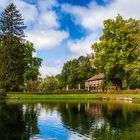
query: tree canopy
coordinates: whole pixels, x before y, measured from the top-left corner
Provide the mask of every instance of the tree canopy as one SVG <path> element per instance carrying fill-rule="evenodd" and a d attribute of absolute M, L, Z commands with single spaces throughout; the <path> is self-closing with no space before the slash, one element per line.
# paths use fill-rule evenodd
<path fill-rule="evenodd" d="M 140 35 L 140 21 L 131 18 L 129 19 L 125 19 L 121 16 L 119 15 L 114 19 L 109 19 L 104 21 L 104 25 L 103 34 L 100 38 L 100 42 L 98 43 L 93 44 L 92 47 L 94 51 L 95 58 L 93 61 L 94 64 L 97 69 L 98 72 L 103 72 L 106 74 L 109 81 L 113 81 L 117 82 L 121 84 L 124 79 L 125 81 L 126 79 L 128 86 L 133 76 L 134 77 L 140 77 L 140 70 L 139 72 L 140 67 L 139 63 L 140 57 L 140 48 L 138 39 Z"/>
<path fill-rule="evenodd" d="M 78 59 L 74 59 L 69 61 L 65 63 L 62 69 L 61 76 L 61 81 L 64 88 L 67 84 L 70 88 L 78 88 L 78 84 L 81 84 L 82 87 L 84 87 L 84 84 L 85 80 L 86 80 L 95 74 L 96 70 L 93 66 L 92 63 L 92 55 L 87 55 L 89 56 L 84 57 L 86 56 L 80 56 Z"/>

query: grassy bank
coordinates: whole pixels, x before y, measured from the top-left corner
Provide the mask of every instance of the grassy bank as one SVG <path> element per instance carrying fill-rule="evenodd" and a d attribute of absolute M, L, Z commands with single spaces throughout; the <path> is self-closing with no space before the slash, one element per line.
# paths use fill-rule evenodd
<path fill-rule="evenodd" d="M 70 100 L 75 99 L 79 100 L 82 99 L 101 99 L 114 100 L 122 98 L 129 98 L 136 99 L 140 99 L 140 94 L 109 94 L 102 93 L 98 94 L 48 94 L 44 95 L 30 94 L 7 94 L 6 98 L 11 99 L 72 99 Z"/>

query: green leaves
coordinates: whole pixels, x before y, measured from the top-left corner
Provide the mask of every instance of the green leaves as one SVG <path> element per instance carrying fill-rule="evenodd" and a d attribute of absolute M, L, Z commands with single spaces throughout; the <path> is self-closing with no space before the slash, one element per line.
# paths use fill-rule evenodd
<path fill-rule="evenodd" d="M 24 40 L 25 35 L 24 34 L 24 30 L 27 26 L 24 26 L 24 21 L 19 11 L 14 4 L 9 4 L 11 5 L 7 6 L 1 14 L 0 19 L 0 68 L 0 88 L 5 88 L 8 90 L 19 90 L 20 85 L 24 85 L 24 82 L 28 80 L 36 80 L 38 75 L 39 75 L 39 67 L 41 64 L 41 59 L 37 57 L 33 57 L 32 54 L 35 50 L 33 47 L 33 44 Z"/>
<path fill-rule="evenodd" d="M 134 68 L 136 71 L 136 67 L 133 64 L 138 62 L 138 59 L 140 55 L 139 47 L 140 40 L 139 42 L 140 28 L 140 21 L 131 18 L 127 20 L 123 19 L 123 17 L 119 15 L 114 19 L 109 19 L 104 21 L 104 25 L 103 34 L 100 38 L 100 42 L 92 45 L 93 50 L 95 55 L 94 64 L 99 72 L 103 72 L 107 75 L 109 79 L 113 80 L 114 79 L 120 81 L 128 79 L 127 80 L 128 84 L 131 79 L 133 74 L 134 74 Z"/>
<path fill-rule="evenodd" d="M 82 89 L 84 86 L 84 84 L 85 80 L 86 80 L 95 74 L 95 67 L 94 69 L 91 59 L 92 61 L 92 56 L 89 55 L 85 57 L 84 56 L 80 56 L 78 59 L 74 59 L 64 64 L 61 74 L 61 81 L 63 84 L 63 86 L 69 85 L 70 88 L 78 88 L 78 84 L 81 84 Z"/>

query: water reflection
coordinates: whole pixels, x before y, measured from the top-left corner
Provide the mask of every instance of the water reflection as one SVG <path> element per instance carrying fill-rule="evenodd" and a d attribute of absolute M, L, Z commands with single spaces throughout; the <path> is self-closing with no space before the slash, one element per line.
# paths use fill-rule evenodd
<path fill-rule="evenodd" d="M 34 139 L 41 140 L 90 140 L 94 139 L 101 140 L 140 140 L 140 108 L 138 104 L 137 106 L 122 104 L 123 105 L 118 104 L 114 104 L 84 103 L 39 103 L 11 104 L 4 102 L 0 104 L 0 139 L 5 140 L 36 140 Z"/>
<path fill-rule="evenodd" d="M 19 104 L 20 105 L 13 105 L 4 103 L 0 103 L 0 139 L 5 140 L 10 140 L 8 139 L 17 140 L 27 140 L 29 139 L 31 135 L 33 135 L 40 132 L 37 126 L 37 118 L 36 111 L 34 110 L 34 106 L 33 104 L 30 109 L 30 106 L 28 109 L 28 104 L 26 111 L 23 111 L 23 105 Z"/>

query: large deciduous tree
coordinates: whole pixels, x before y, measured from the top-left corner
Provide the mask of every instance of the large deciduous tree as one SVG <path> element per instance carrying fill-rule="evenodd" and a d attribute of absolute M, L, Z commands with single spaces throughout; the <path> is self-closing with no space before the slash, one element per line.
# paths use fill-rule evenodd
<path fill-rule="evenodd" d="M 34 52 L 35 54 L 35 50 L 32 43 L 28 41 L 26 41 L 25 44 L 25 55 L 26 53 L 25 58 L 24 60 L 26 65 L 24 74 L 24 80 L 27 81 L 31 80 L 33 81 L 37 80 L 39 73 L 40 75 L 39 71 L 39 67 L 41 66 L 41 63 L 42 59 L 38 57 L 34 57 L 33 54 Z"/>
<path fill-rule="evenodd" d="M 28 91 L 33 91 L 37 90 L 36 87 L 37 86 L 39 81 L 38 80 L 38 76 L 40 75 L 39 68 L 41 65 L 42 59 L 38 57 L 34 56 L 33 57 L 33 53 L 35 53 L 35 50 L 32 43 L 28 41 L 27 41 L 24 43 L 25 47 L 25 55 L 26 53 L 25 58 L 24 60 L 25 62 L 24 80 L 24 88 Z"/>
<path fill-rule="evenodd" d="M 137 37 L 139 34 L 140 21 L 131 18 L 127 20 L 128 19 L 123 19 L 123 17 L 119 15 L 114 19 L 109 19 L 104 21 L 104 25 L 103 34 L 100 38 L 100 42 L 98 43 L 93 44 L 92 49 L 93 47 L 95 57 L 94 62 L 94 64 L 99 72 L 103 72 L 107 75 L 107 79 L 110 81 L 116 82 L 120 84 L 121 86 L 122 81 L 126 79 L 128 86 L 130 82 L 134 73 L 134 69 L 137 73 L 138 66 L 139 66 L 138 62 L 140 55 L 139 42 L 138 44 Z"/>

